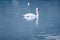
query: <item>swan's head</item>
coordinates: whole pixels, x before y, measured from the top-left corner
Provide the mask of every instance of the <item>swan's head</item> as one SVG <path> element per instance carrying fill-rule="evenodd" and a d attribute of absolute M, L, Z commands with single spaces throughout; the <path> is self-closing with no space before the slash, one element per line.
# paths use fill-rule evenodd
<path fill-rule="evenodd" d="M 36 15 L 32 13 L 28 13 L 22 16 L 24 16 L 24 19 L 29 20 L 34 20 L 36 17 Z"/>

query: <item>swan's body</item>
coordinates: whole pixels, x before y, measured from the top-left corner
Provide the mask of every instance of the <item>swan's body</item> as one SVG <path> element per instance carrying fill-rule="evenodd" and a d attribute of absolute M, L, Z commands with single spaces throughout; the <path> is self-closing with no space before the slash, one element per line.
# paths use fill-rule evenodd
<path fill-rule="evenodd" d="M 25 14 L 24 17 L 26 20 L 34 20 L 36 17 L 36 15 L 32 13 L 27 13 L 29 14 Z"/>

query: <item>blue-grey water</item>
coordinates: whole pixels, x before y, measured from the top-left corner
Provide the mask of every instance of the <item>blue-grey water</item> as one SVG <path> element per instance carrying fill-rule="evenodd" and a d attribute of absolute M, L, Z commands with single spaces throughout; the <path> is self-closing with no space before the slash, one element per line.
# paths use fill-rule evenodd
<path fill-rule="evenodd" d="M 0 40 L 60 40 L 60 1 L 58 0 L 0 0 Z M 35 9 L 38 8 L 39 8 L 39 22 L 37 28 L 36 26 L 35 22 L 36 23 L 35 21 L 37 20 L 29 21 L 31 22 L 26 21 L 22 15 L 27 14 L 25 13 L 30 13 L 30 12 L 35 14 Z M 28 1 L 30 4 L 30 6 L 27 5 Z"/>

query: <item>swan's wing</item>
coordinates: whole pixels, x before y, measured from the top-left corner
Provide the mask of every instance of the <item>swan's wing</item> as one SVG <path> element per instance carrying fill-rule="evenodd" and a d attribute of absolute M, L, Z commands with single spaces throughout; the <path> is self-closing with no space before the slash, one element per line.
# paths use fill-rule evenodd
<path fill-rule="evenodd" d="M 38 25 L 39 16 L 38 12 L 38 8 L 36 8 L 36 25 Z"/>

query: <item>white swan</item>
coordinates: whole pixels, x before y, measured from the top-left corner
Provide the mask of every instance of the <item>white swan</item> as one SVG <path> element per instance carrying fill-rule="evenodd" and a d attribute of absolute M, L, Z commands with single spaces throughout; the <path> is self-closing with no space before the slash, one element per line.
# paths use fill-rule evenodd
<path fill-rule="evenodd" d="M 38 12 L 38 8 L 36 8 L 36 15 L 32 13 L 28 13 L 23 15 L 24 16 L 24 20 L 25 18 L 28 22 L 29 21 L 36 19 L 36 26 L 38 23 L 39 16 Z"/>

